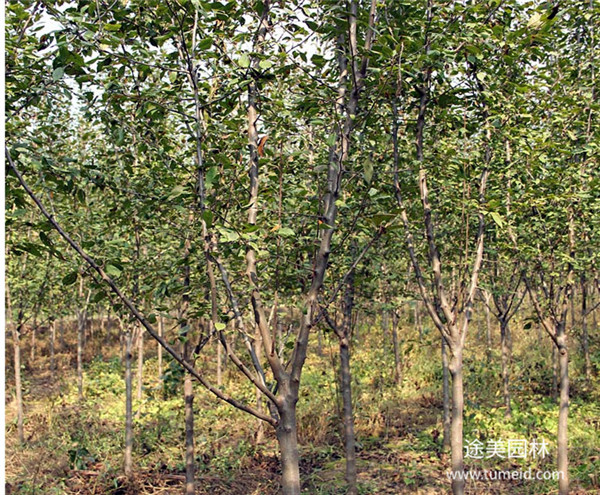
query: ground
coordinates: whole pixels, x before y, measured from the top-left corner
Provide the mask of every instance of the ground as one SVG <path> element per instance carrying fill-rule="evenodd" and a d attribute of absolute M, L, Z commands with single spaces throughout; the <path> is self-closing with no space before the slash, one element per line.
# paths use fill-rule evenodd
<path fill-rule="evenodd" d="M 122 475 L 124 412 L 124 385 L 118 338 L 90 337 L 85 353 L 84 402 L 78 402 L 73 347 L 68 345 L 57 352 L 58 371 L 53 379 L 49 371 L 46 335 L 39 334 L 35 357 L 32 361 L 28 339 L 24 339 L 25 446 L 16 442 L 15 406 L 11 367 L 7 370 L 6 421 L 6 493 L 25 494 L 180 494 L 183 480 L 183 403 L 178 369 L 167 362 L 162 381 L 158 379 L 155 343 L 146 341 L 143 400 L 134 402 L 135 419 L 134 478 L 128 481 Z M 441 449 L 442 411 L 437 336 L 429 330 L 420 339 L 411 328 L 402 329 L 403 379 L 401 386 L 394 384 L 390 338 L 376 328 L 363 328 L 353 350 L 353 380 L 358 452 L 360 494 L 448 494 L 449 455 Z M 476 334 L 465 358 L 465 439 L 546 438 L 550 444 L 549 455 L 543 459 L 483 461 L 467 459 L 467 468 L 553 470 L 557 407 L 550 397 L 551 369 L 545 364 L 550 348 L 533 337 L 515 343 L 512 419 L 505 419 L 500 391 L 499 360 L 496 350 L 488 357 Z M 274 433 L 265 425 L 265 441 L 255 446 L 256 420 L 214 399 L 198 386 L 195 390 L 195 433 L 198 473 L 198 494 L 267 495 L 278 493 L 279 464 Z M 305 368 L 299 411 L 303 491 L 315 495 L 345 494 L 343 447 L 340 440 L 338 391 L 334 381 L 336 341 L 327 334 L 321 357 L 312 352 Z M 573 493 L 600 493 L 600 413 L 598 382 L 587 385 L 577 371 L 576 359 L 572 365 L 572 399 L 570 415 L 570 471 Z M 492 482 L 468 482 L 467 491 L 474 494 L 516 494 L 555 493 L 556 481 L 503 480 Z M 254 401 L 254 391 L 229 367 L 226 373 L 226 391 L 238 397 Z M 200 366 L 208 376 L 214 376 L 212 360 L 207 358 Z M 12 362 L 12 347 L 7 344 L 7 363 Z M 74 342 L 71 328 L 67 330 L 67 342 Z"/>

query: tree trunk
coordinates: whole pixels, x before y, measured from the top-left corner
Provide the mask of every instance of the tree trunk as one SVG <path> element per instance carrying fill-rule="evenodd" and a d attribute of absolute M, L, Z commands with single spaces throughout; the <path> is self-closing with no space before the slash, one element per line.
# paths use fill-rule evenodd
<path fill-rule="evenodd" d="M 66 346 L 64 335 L 64 322 L 62 318 L 59 321 L 59 342 L 61 350 L 64 350 Z"/>
<path fill-rule="evenodd" d="M 582 331 L 581 335 L 582 341 L 582 349 L 584 356 L 584 373 L 588 386 L 591 379 L 591 363 L 589 349 L 589 338 L 587 320 L 587 289 L 584 275 L 581 278 L 581 295 L 582 299 L 581 304 L 581 321 Z"/>
<path fill-rule="evenodd" d="M 50 325 L 50 340 L 49 344 L 50 352 L 50 367 L 51 375 L 52 379 L 54 379 L 56 367 L 55 358 L 55 340 L 56 322 L 57 321 L 53 320 Z"/>
<path fill-rule="evenodd" d="M 448 450 L 451 445 L 451 425 L 450 402 L 449 371 L 447 345 L 443 336 L 441 339 L 442 353 L 443 379 L 443 446 L 444 450 Z"/>
<path fill-rule="evenodd" d="M 254 346 L 255 348 L 256 358 L 260 363 L 262 360 L 262 347 L 263 349 L 261 334 L 257 324 L 255 330 Z M 257 418 L 257 426 L 254 437 L 255 445 L 257 446 L 263 442 L 264 438 L 264 427 L 263 420 Z M 263 413 L 263 395 L 261 391 L 257 388 L 255 388 L 256 397 L 257 411 Z M 261 377 L 259 373 L 257 373 L 257 378 L 261 381 Z"/>
<path fill-rule="evenodd" d="M 505 318 L 500 321 L 501 339 L 501 351 L 502 357 L 501 361 L 503 388 L 503 396 L 505 408 L 505 416 L 510 419 L 511 415 L 511 402 L 510 398 L 509 375 L 510 351 L 508 343 L 508 322 Z"/>
<path fill-rule="evenodd" d="M 127 477 L 131 477 L 132 473 L 132 459 L 133 437 L 133 419 L 132 396 L 132 372 L 131 368 L 132 356 L 132 333 L 129 329 L 124 336 L 125 344 L 125 376 L 126 398 L 125 442 L 124 461 L 124 472 Z"/>
<path fill-rule="evenodd" d="M 138 418 L 141 411 L 141 405 L 143 385 L 143 375 L 144 353 L 144 332 L 141 326 L 138 330 L 138 352 L 137 387 L 137 399 L 140 403 L 138 406 L 138 410 L 137 414 Z"/>
<path fill-rule="evenodd" d="M 358 493 L 356 484 L 357 478 L 355 444 L 355 438 L 353 414 L 351 386 L 350 359 L 348 338 L 344 337 L 340 342 L 340 361 L 341 391 L 343 403 L 343 411 L 344 439 L 346 455 L 346 479 L 348 486 L 347 495 L 355 495 Z"/>
<path fill-rule="evenodd" d="M 21 374 L 21 354 L 20 339 L 21 323 L 17 325 L 13 325 L 12 335 L 13 337 L 14 361 L 15 386 L 16 394 L 17 422 L 18 441 L 22 444 L 24 443 L 24 433 L 23 422 L 24 418 L 23 411 L 22 385 Z"/>
<path fill-rule="evenodd" d="M 381 322 L 383 337 L 383 341 L 386 342 L 388 337 L 389 325 L 389 314 L 387 310 L 382 310 Z"/>
<path fill-rule="evenodd" d="M 163 368 L 163 357 L 162 346 L 157 342 L 158 369 L 158 377 L 162 382 Z M 164 320 L 162 314 L 159 318 L 158 332 L 160 337 L 164 337 Z"/>
<path fill-rule="evenodd" d="M 552 365 L 553 375 L 552 392 L 551 396 L 555 401 L 557 398 L 557 394 L 559 383 L 558 361 L 556 345 L 552 344 Z"/>
<path fill-rule="evenodd" d="M 276 433 L 280 449 L 281 457 L 282 479 L 282 495 L 301 495 L 299 469 L 299 455 L 297 441 L 296 404 L 294 400 L 290 398 L 286 398 L 283 405 L 279 407 L 280 419 L 276 429 Z"/>
<path fill-rule="evenodd" d="M 452 355 L 450 365 L 450 370 L 452 378 L 452 409 L 451 432 L 451 464 L 454 475 L 452 482 L 452 487 L 453 495 L 463 495 L 465 486 L 463 475 L 464 466 L 463 461 L 463 411 L 464 407 L 463 384 L 463 372 L 462 349 L 456 348 L 452 350 Z"/>
<path fill-rule="evenodd" d="M 185 377 L 184 386 L 185 416 L 185 442 L 186 452 L 185 457 L 186 471 L 185 478 L 186 480 L 185 495 L 194 495 L 195 491 L 195 477 L 194 454 L 194 420 L 193 399 L 194 401 L 193 387 L 191 375 L 188 372 Z"/>
<path fill-rule="evenodd" d="M 78 395 L 79 400 L 82 401 L 83 399 L 83 372 L 82 368 L 83 350 L 83 344 L 85 319 L 83 311 L 78 311 L 77 318 L 77 373 Z"/>
<path fill-rule="evenodd" d="M 34 319 L 33 325 L 31 331 L 31 344 L 30 353 L 31 367 L 33 367 L 35 362 L 36 339 L 37 327 L 37 323 Z"/>
<path fill-rule="evenodd" d="M 488 294 L 488 296 L 483 296 L 486 297 L 486 301 L 484 305 L 485 310 L 486 326 L 486 346 L 487 344 L 486 354 L 489 362 L 491 358 L 492 340 L 491 326 L 492 328 L 491 322 L 491 318 L 489 305 L 491 298 Z"/>
<path fill-rule="evenodd" d="M 317 355 L 321 357 L 323 355 L 322 336 L 322 332 L 319 327 L 317 331 Z M 280 332 L 280 329 L 278 325 L 278 332 Z M 281 354 L 282 353 L 278 354 L 281 355 Z"/>
<path fill-rule="evenodd" d="M 392 336 L 394 352 L 395 372 L 395 381 L 397 385 L 400 385 L 402 381 L 402 371 L 399 342 L 397 329 L 398 325 L 398 317 L 394 312 L 392 315 Z"/>
<path fill-rule="evenodd" d="M 564 333 L 564 327 L 557 332 L 559 368 L 560 382 L 559 380 L 560 396 L 559 410 L 557 454 L 559 477 L 559 495 L 567 495 L 569 491 L 568 460 L 568 433 L 567 428 L 568 420 L 569 398 L 568 358 L 566 336 Z"/>
<path fill-rule="evenodd" d="M 418 331 L 419 339 L 422 340 L 423 336 L 423 327 L 420 314 L 420 310 L 419 301 L 415 301 L 414 311 L 415 321 L 416 326 Z"/>
<path fill-rule="evenodd" d="M 357 479 L 354 424 L 352 398 L 352 380 L 350 366 L 350 353 L 349 348 L 352 331 L 352 311 L 354 299 L 354 271 L 352 270 L 349 274 L 346 284 L 344 300 L 342 331 L 338 333 L 340 349 L 340 379 L 343 408 L 344 444 L 345 445 L 346 467 L 347 495 L 357 495 Z"/>

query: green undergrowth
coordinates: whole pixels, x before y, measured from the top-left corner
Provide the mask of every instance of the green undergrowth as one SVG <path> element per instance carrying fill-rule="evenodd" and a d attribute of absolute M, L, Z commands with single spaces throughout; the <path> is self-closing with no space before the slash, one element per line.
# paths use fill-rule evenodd
<path fill-rule="evenodd" d="M 400 329 L 402 356 L 402 383 L 396 385 L 390 339 L 375 328 L 362 328 L 352 354 L 353 394 L 357 441 L 360 494 L 401 493 L 427 488 L 432 493 L 445 493 L 448 484 L 444 474 L 450 463 L 442 448 L 442 418 L 440 348 L 439 336 L 426 328 L 421 339 L 410 327 Z M 7 480 L 13 493 L 74 493 L 70 479 L 77 470 L 95 471 L 99 491 L 88 493 L 108 493 L 120 485 L 124 439 L 124 368 L 118 355 L 103 360 L 97 356 L 86 364 L 84 375 L 84 401 L 79 401 L 73 369 L 62 368 L 52 388 L 37 383 L 36 374 L 26 370 L 25 405 L 27 445 L 17 446 L 13 406 L 7 405 Z M 468 468 L 503 469 L 554 469 L 556 452 L 557 404 L 548 396 L 552 375 L 546 363 L 550 349 L 531 342 L 515 344 L 511 383 L 512 417 L 506 419 L 502 401 L 498 352 L 489 353 L 477 338 L 465 356 L 465 441 L 478 441 L 545 438 L 550 448 L 546 459 L 466 460 Z M 275 493 L 278 474 L 277 451 L 273 430 L 266 424 L 263 444 L 254 445 L 257 420 L 214 398 L 211 394 L 196 385 L 195 408 L 196 463 L 199 478 L 218 480 L 233 488 L 253 474 L 269 481 L 258 493 Z M 325 334 L 322 355 L 312 352 L 306 362 L 298 408 L 299 437 L 302 459 L 301 469 L 307 493 L 327 495 L 344 494 L 344 464 L 339 415 L 341 407 L 337 382 L 337 342 L 332 334 Z M 134 399 L 134 462 L 137 473 L 178 474 L 184 471 L 182 373 L 166 358 L 163 379 L 158 379 L 157 360 L 150 350 L 144 364 L 143 400 Z M 600 409 L 597 386 L 584 386 L 575 361 L 572 366 L 573 391 L 569 423 L 570 447 L 570 474 L 574 485 L 590 492 L 596 489 L 600 470 Z M 251 404 L 256 402 L 255 390 L 230 367 L 226 368 L 224 391 Z M 506 493 L 545 493 L 556 489 L 551 481 L 506 486 Z M 198 365 L 213 377 L 210 360 Z M 311 348 L 316 352 L 316 336 Z M 213 493 L 228 493 L 224 488 Z"/>

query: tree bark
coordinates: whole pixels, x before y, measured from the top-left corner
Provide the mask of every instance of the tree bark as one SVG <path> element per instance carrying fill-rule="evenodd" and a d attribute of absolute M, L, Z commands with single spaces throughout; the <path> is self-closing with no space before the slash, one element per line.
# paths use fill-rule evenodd
<path fill-rule="evenodd" d="M 414 309 L 415 323 L 417 327 L 419 338 L 421 341 L 423 337 L 423 327 L 421 319 L 419 302 L 418 299 L 415 303 Z"/>
<path fill-rule="evenodd" d="M 34 320 L 31 330 L 31 338 L 30 355 L 31 367 L 33 367 L 35 362 L 36 340 L 37 327 L 37 323 L 35 319 Z"/>
<path fill-rule="evenodd" d="M 282 480 L 282 491 L 283 495 L 300 495 L 299 455 L 297 443 L 296 404 L 294 400 L 288 400 L 279 408 L 280 418 L 276 431 L 276 435 L 278 440 L 281 456 Z"/>
<path fill-rule="evenodd" d="M 489 295 L 484 295 L 486 301 L 484 305 L 485 309 L 486 327 L 486 342 L 487 346 L 486 353 L 488 360 L 488 362 L 491 357 L 492 341 L 491 318 L 489 305 L 491 301 L 489 300 L 491 299 Z"/>
<path fill-rule="evenodd" d="M 559 365 L 556 346 L 553 342 L 552 347 L 552 363 L 553 379 L 551 395 L 554 400 L 558 399 L 557 393 L 558 395 L 559 379 L 559 372 L 558 367 Z"/>
<path fill-rule="evenodd" d="M 354 302 L 354 271 L 352 270 L 347 278 L 346 287 L 344 298 L 344 312 L 342 329 L 338 336 L 340 347 L 340 373 L 341 391 L 343 406 L 344 439 L 346 459 L 346 471 L 347 495 L 357 495 L 357 479 L 354 424 L 352 398 L 352 381 L 350 365 L 350 352 L 349 348 L 352 331 L 352 310 Z"/>
<path fill-rule="evenodd" d="M 52 379 L 54 379 L 56 367 L 55 358 L 55 340 L 56 326 L 56 322 L 57 321 L 53 320 L 50 325 L 50 336 L 49 334 L 50 339 L 49 343 L 50 353 L 50 367 L 51 375 Z"/>
<path fill-rule="evenodd" d="M 447 345 L 444 337 L 441 337 L 442 358 L 443 376 L 443 446 L 444 450 L 450 449 L 451 441 L 451 425 L 450 402 L 449 369 L 449 362 L 448 358 Z"/>
<path fill-rule="evenodd" d="M 83 372 L 82 368 L 83 350 L 84 329 L 85 321 L 84 313 L 82 310 L 78 310 L 77 319 L 77 375 L 78 397 L 81 402 L 83 399 Z"/>
<path fill-rule="evenodd" d="M 185 443 L 186 453 L 185 457 L 186 471 L 185 477 L 186 481 L 185 492 L 186 495 L 194 495 L 195 491 L 195 476 L 194 453 L 194 414 L 193 403 L 194 397 L 192 379 L 190 374 L 186 372 L 184 386 L 185 416 Z"/>
<path fill-rule="evenodd" d="M 132 389 L 132 333 L 129 328 L 124 336 L 125 344 L 125 381 L 126 395 L 125 418 L 125 440 L 124 463 L 124 472 L 127 477 L 131 477 L 132 473 L 133 425 Z"/>
<path fill-rule="evenodd" d="M 138 410 L 137 415 L 139 417 L 141 411 L 141 402 L 143 393 L 143 375 L 144 353 L 144 334 L 143 330 L 140 326 L 138 329 L 137 342 L 138 346 L 137 381 L 137 399 L 140 403 L 138 406 Z"/>
<path fill-rule="evenodd" d="M 505 416 L 510 419 L 511 415 L 511 406 L 509 376 L 510 354 L 510 348 L 508 342 L 509 322 L 505 319 L 500 320 L 501 340 L 501 351 L 502 357 L 501 361 L 503 388 L 503 395 L 505 410 Z"/>
<path fill-rule="evenodd" d="M 400 352 L 400 348 L 398 334 L 397 330 L 398 324 L 398 317 L 394 312 L 392 315 L 392 336 L 394 353 L 395 373 L 395 381 L 397 385 L 400 385 L 402 381 L 402 370 Z"/>
<path fill-rule="evenodd" d="M 162 381 L 163 369 L 163 356 L 162 347 L 158 341 L 157 343 L 157 348 L 158 370 L 158 377 L 160 381 Z M 158 333 L 160 337 L 164 337 L 164 320 L 162 314 L 159 318 Z"/>
<path fill-rule="evenodd" d="M 591 378 L 591 363 L 589 349 L 589 339 L 587 319 L 587 290 L 585 276 L 582 274 L 581 281 L 581 295 L 582 299 L 581 304 L 581 322 L 582 328 L 581 339 L 582 349 L 584 356 L 584 373 L 587 384 L 589 385 Z"/>
<path fill-rule="evenodd" d="M 452 490 L 454 495 L 460 495 L 464 494 L 465 482 L 462 476 L 464 468 L 463 459 L 463 413 L 464 409 L 463 386 L 463 372 L 462 349 L 453 349 L 450 364 L 450 371 L 452 378 L 452 409 L 451 432 L 451 466 L 455 477 L 452 481 Z"/>
<path fill-rule="evenodd" d="M 60 318 L 59 323 L 59 339 L 60 349 L 63 350 L 66 348 L 66 344 L 64 336 L 64 322 L 62 318 Z"/>
<path fill-rule="evenodd" d="M 22 318 L 20 314 L 18 325 L 12 325 L 12 331 L 14 355 L 14 363 L 15 385 L 16 396 L 17 418 L 17 427 L 18 439 L 21 444 L 25 443 L 24 434 L 24 428 L 23 426 L 24 420 L 22 390 L 21 363 L 20 333 L 22 328 L 21 321 Z"/>
<path fill-rule="evenodd" d="M 559 363 L 559 383 L 560 395 L 559 410 L 557 454 L 559 477 L 559 495 L 567 495 L 569 491 L 568 458 L 568 433 L 567 428 L 568 424 L 569 394 L 568 359 L 567 342 L 564 327 L 557 329 L 558 357 Z"/>
<path fill-rule="evenodd" d="M 356 484 L 357 480 L 356 463 L 355 438 L 351 386 L 349 343 L 348 339 L 345 338 L 340 341 L 340 360 L 341 390 L 343 405 L 344 438 L 346 457 L 346 481 L 348 486 L 347 495 L 355 495 L 358 493 Z"/>

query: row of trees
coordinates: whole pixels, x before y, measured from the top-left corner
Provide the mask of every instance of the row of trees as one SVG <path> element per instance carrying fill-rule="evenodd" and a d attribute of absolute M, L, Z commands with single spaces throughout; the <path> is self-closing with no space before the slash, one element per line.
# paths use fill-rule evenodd
<path fill-rule="evenodd" d="M 463 472 L 463 355 L 477 298 L 498 320 L 501 327 L 505 407 L 510 415 L 510 322 L 527 293 L 539 320 L 557 349 L 560 393 L 558 449 L 561 494 L 568 493 L 567 424 L 569 394 L 567 320 L 576 284 L 580 295 L 586 374 L 592 375 L 587 319 L 595 308 L 598 233 L 597 100 L 595 77 L 597 7 L 592 3 L 481 2 L 271 2 L 136 2 L 109 4 L 82 0 L 76 4 L 21 2 L 7 5 L 7 251 L 10 288 L 9 314 L 17 350 L 20 329 L 28 318 L 53 318 L 74 302 L 55 282 L 58 273 L 64 286 L 79 283 L 76 302 L 81 341 L 88 305 L 103 304 L 123 321 L 129 378 L 132 330 L 141 326 L 185 369 L 186 439 L 186 494 L 194 491 L 193 379 L 219 398 L 274 427 L 281 451 L 283 493 L 300 494 L 296 409 L 311 333 L 323 325 L 332 328 L 339 340 L 349 493 L 357 493 L 349 353 L 357 278 L 385 309 L 396 308 L 403 297 L 419 298 L 440 335 L 445 376 L 445 416 L 454 472 Z M 232 396 L 193 364 L 211 341 L 216 342 L 218 366 L 227 358 L 258 391 L 255 405 Z M 178 338 L 165 337 L 157 323 L 176 314 Z M 28 263 L 44 267 L 31 279 L 21 277 Z M 464 479 L 452 481 L 454 494 L 464 493 Z M 128 422 L 133 415 L 128 387 Z M 190 330 L 200 320 L 201 336 Z"/>

